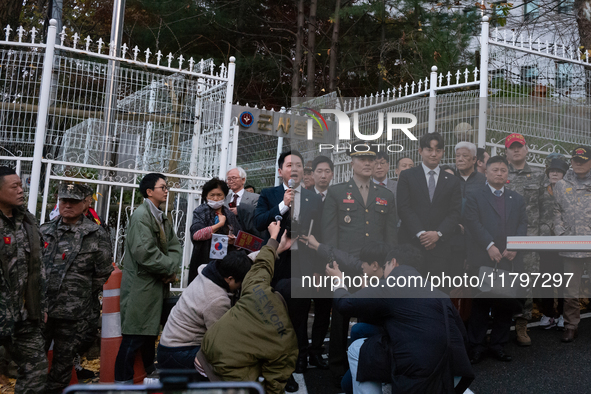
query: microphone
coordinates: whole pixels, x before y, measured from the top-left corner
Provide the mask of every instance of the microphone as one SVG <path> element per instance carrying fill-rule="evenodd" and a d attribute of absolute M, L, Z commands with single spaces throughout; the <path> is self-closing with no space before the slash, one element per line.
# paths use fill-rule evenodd
<path fill-rule="evenodd" d="M 291 190 L 292 188 L 293 190 L 295 183 L 294 179 L 290 178 L 288 181 L 288 186 Z"/>
<path fill-rule="evenodd" d="M 282 220 L 282 216 L 280 215 L 276 215 L 274 219 L 276 220 L 274 221 L 280 221 Z"/>

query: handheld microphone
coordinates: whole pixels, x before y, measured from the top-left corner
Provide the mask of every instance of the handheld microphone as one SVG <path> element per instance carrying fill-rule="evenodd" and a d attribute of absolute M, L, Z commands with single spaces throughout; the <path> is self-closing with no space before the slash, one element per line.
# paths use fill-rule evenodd
<path fill-rule="evenodd" d="M 282 216 L 280 215 L 276 215 L 274 219 L 276 220 L 274 221 L 280 221 L 282 220 Z"/>
<path fill-rule="evenodd" d="M 288 187 L 291 189 L 293 189 L 295 184 L 295 182 L 291 177 L 288 181 Z"/>

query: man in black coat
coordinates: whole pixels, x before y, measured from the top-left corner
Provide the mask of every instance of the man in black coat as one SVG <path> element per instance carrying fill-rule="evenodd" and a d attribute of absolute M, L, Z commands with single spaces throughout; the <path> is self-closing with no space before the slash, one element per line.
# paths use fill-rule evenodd
<path fill-rule="evenodd" d="M 507 236 L 525 236 L 527 232 L 527 215 L 523 197 L 516 192 L 505 188 L 509 172 L 507 160 L 501 156 L 496 156 L 489 159 L 486 170 L 487 184 L 478 191 L 468 196 L 465 216 L 471 239 L 467 252 L 472 275 L 479 275 L 480 266 L 488 266 L 520 273 L 522 269 L 522 253 L 506 250 Z M 511 357 L 503 351 L 503 347 L 508 341 L 513 313 L 518 309 L 519 304 L 511 299 L 494 299 L 482 297 L 474 299 L 468 326 L 468 335 L 470 346 L 472 363 L 477 363 L 481 360 L 486 349 L 486 337 L 489 312 L 492 307 L 493 323 L 490 341 L 488 347 L 493 356 L 501 361 L 511 361 Z M 508 286 L 512 278 L 505 278 L 505 285 Z"/>
<path fill-rule="evenodd" d="M 348 353 L 353 378 L 354 392 L 372 393 L 381 391 L 381 383 L 392 383 L 392 393 L 453 393 L 455 383 L 457 392 L 464 392 L 474 377 L 465 346 L 465 329 L 457 311 L 447 296 L 437 289 L 431 290 L 430 286 L 410 285 L 421 276 L 416 268 L 422 259 L 420 252 L 410 245 L 400 245 L 393 248 L 386 257 L 387 262 L 384 268 L 384 279 L 376 286 L 369 286 L 351 295 L 346 287 L 337 283 L 334 293 L 334 307 L 342 313 L 358 317 L 381 327 L 384 331 L 369 338 L 359 339 L 351 344 Z M 334 277 L 341 277 L 342 273 L 336 263 L 333 268 L 327 266 L 326 273 Z M 460 383 L 454 381 L 454 377 L 462 377 Z"/>
<path fill-rule="evenodd" d="M 425 270 L 434 274 L 439 274 L 449 269 L 451 251 L 450 242 L 460 222 L 461 200 L 460 182 L 458 178 L 440 170 L 439 164 L 443 156 L 444 144 L 442 136 L 438 133 L 430 133 L 422 136 L 420 140 L 419 154 L 423 157 L 421 165 L 401 172 L 397 187 L 398 213 L 402 223 L 399 233 L 399 242 L 412 244 L 422 250 L 425 258 Z"/>

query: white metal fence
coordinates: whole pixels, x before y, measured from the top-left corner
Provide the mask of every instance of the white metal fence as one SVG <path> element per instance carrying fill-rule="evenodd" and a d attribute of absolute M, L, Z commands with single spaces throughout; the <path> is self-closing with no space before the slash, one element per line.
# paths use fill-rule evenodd
<path fill-rule="evenodd" d="M 121 46 L 121 56 L 115 56 L 114 48 L 99 38 L 82 38 L 65 30 L 56 35 L 56 21 L 50 21 L 46 43 L 41 42 L 36 28 L 29 31 L 6 27 L 4 40 L 0 40 L 0 164 L 14 166 L 27 183 L 28 208 L 45 222 L 55 202 L 55 192 L 59 183 L 65 181 L 86 183 L 96 188 L 98 210 L 111 227 L 115 261 L 121 262 L 126 221 L 141 199 L 137 190 L 143 174 L 159 171 L 167 176 L 170 190 L 166 213 L 171 214 L 177 234 L 184 245 L 184 266 L 188 265 L 192 248 L 189 236 L 190 217 L 203 183 L 212 177 L 224 173 L 229 159 L 231 114 L 235 60 L 230 58 L 230 64 L 217 66 L 210 60 L 185 59 L 183 55 L 163 54 L 159 51 Z M 179 273 L 185 279 L 185 271 L 179 266 Z"/>

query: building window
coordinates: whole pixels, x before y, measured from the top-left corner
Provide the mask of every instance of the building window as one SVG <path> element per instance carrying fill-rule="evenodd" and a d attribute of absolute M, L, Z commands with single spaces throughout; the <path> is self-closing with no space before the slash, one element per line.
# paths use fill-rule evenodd
<path fill-rule="evenodd" d="M 539 14 L 538 0 L 532 0 L 530 1 L 525 2 L 524 7 L 524 21 L 527 22 L 532 21 L 538 18 Z"/>
<path fill-rule="evenodd" d="M 537 82 L 538 76 L 538 71 L 537 66 L 522 66 L 521 69 L 521 82 L 525 84 L 534 84 Z"/>
<path fill-rule="evenodd" d="M 574 0 L 556 0 L 558 1 L 557 12 L 563 14 L 569 14 L 573 13 L 574 9 Z"/>
<path fill-rule="evenodd" d="M 556 63 L 556 72 L 555 76 L 556 82 L 556 88 L 566 88 L 570 87 L 572 80 L 573 70 L 573 66 L 569 63 Z"/>
<path fill-rule="evenodd" d="M 498 1 L 492 4 L 493 11 L 494 15 L 498 18 L 504 18 L 508 15 L 509 11 L 509 7 L 507 3 L 508 2 Z"/>

